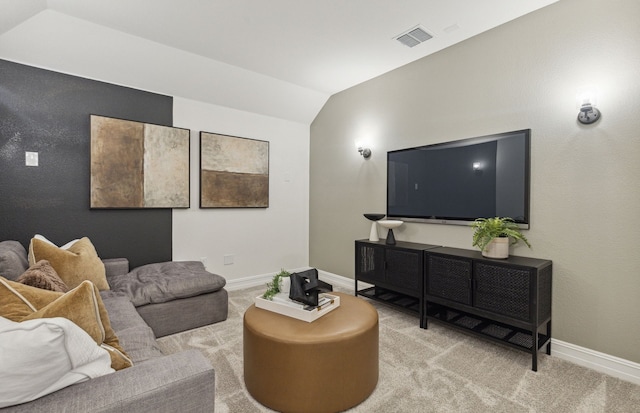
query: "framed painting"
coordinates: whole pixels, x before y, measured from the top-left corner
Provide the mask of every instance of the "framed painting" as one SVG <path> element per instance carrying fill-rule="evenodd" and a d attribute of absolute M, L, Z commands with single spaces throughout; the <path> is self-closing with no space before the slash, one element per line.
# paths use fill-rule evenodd
<path fill-rule="evenodd" d="M 269 142 L 265 141 L 231 136 L 206 132 L 200 132 L 200 208 L 267 208 L 269 204 Z"/>
<path fill-rule="evenodd" d="M 190 130 L 95 115 L 90 115 L 91 133 L 91 159 L 90 208 L 106 208 L 123 209 L 136 208 L 190 208 Z"/>

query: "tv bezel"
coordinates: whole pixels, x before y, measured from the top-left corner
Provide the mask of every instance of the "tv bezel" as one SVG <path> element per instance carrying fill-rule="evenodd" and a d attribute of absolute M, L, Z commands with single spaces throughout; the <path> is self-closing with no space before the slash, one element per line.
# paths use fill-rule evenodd
<path fill-rule="evenodd" d="M 389 158 L 390 154 L 404 151 L 419 150 L 423 148 L 450 147 L 461 147 L 499 140 L 517 134 L 524 134 L 525 142 L 525 165 L 524 212 L 524 219 L 515 221 L 520 229 L 530 229 L 530 186 L 531 164 L 530 156 L 531 152 L 530 148 L 531 142 L 531 129 L 522 129 L 513 131 L 456 140 L 394 150 L 387 152 L 387 171 L 386 208 L 387 218 L 401 220 L 407 222 L 415 222 L 469 226 L 474 222 L 476 218 L 443 217 L 412 217 L 401 215 L 389 215 Z"/>

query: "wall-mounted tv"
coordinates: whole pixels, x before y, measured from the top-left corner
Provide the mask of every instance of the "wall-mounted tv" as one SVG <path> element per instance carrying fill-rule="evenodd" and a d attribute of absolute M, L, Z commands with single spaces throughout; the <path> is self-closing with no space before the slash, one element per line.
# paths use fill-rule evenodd
<path fill-rule="evenodd" d="M 477 218 L 499 216 L 512 218 L 523 228 L 529 228 L 530 162 L 530 129 L 522 130 L 449 142 L 391 151 L 387 152 L 387 217 L 391 219 L 448 224 L 468 225 Z"/>

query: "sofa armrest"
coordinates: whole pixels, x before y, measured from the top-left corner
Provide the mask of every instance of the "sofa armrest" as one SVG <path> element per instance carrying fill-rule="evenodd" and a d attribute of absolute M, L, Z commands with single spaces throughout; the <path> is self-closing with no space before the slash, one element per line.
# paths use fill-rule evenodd
<path fill-rule="evenodd" d="M 181 411 L 188 412 L 213 412 L 215 397 L 215 373 L 209 362 L 199 350 L 189 350 L 180 353 L 159 357 L 120 371 L 68 387 L 28 403 L 0 409 L 1 413 L 18 412 L 64 412 L 68 413 L 105 412 L 127 412 L 172 413 Z"/>
<path fill-rule="evenodd" d="M 106 277 L 109 278 L 115 276 L 128 274 L 129 270 L 129 263 L 128 259 L 124 258 L 112 258 L 110 259 L 103 259 L 102 261 L 105 267 Z"/>

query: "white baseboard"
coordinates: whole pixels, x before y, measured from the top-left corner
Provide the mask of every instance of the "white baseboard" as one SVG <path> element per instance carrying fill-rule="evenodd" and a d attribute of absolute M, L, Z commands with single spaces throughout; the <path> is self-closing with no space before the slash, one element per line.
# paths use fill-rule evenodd
<path fill-rule="evenodd" d="M 264 274 L 240 278 L 241 279 L 228 280 L 225 289 L 228 291 L 240 290 L 242 289 L 251 288 L 264 285 L 266 290 L 266 283 L 270 282 L 277 272 Z M 349 278 L 324 271 L 318 269 L 319 277 L 321 280 L 340 287 L 354 289 L 354 280 Z M 295 272 L 304 271 L 311 267 L 303 267 L 301 268 L 293 269 L 288 271 Z"/>
<path fill-rule="evenodd" d="M 640 364 L 566 342 L 552 338 L 552 356 L 559 358 L 590 369 L 640 385 Z M 252 276 L 228 281 L 225 288 L 230 291 L 254 287 L 262 285 L 266 287 L 266 283 L 270 281 L 276 273 L 274 273 Z M 355 285 L 353 279 L 324 271 L 318 270 L 320 279 L 333 285 L 349 289 L 353 289 Z M 309 267 L 297 269 L 289 271 L 302 271 L 308 269 Z"/>
<path fill-rule="evenodd" d="M 228 280 L 225 287 L 226 291 L 232 291 L 255 287 L 260 286 L 264 286 L 266 291 L 266 284 L 272 280 L 274 275 L 275 275 L 280 271 L 276 272 L 252 276 L 240 278 L 241 279 Z M 287 271 L 293 272 L 297 272 L 306 270 L 311 267 L 300 267 L 302 268 L 291 269 Z M 319 277 L 321 272 L 319 271 Z M 323 277 L 321 279 L 325 280 Z"/>
<path fill-rule="evenodd" d="M 332 285 L 353 290 L 355 286 L 355 282 L 353 279 L 327 272 L 322 270 L 318 270 L 319 274 L 319 278 L 323 281 L 327 282 Z"/>
<path fill-rule="evenodd" d="M 265 285 L 266 290 L 266 283 L 270 281 L 276 273 L 267 274 L 245 277 L 238 279 L 228 280 L 224 288 L 228 291 L 233 291 L 251 288 L 261 285 Z"/>
<path fill-rule="evenodd" d="M 594 370 L 636 384 L 640 384 L 640 364 L 624 359 L 579 346 L 552 338 L 551 343 L 551 355 L 559 358 Z"/>

